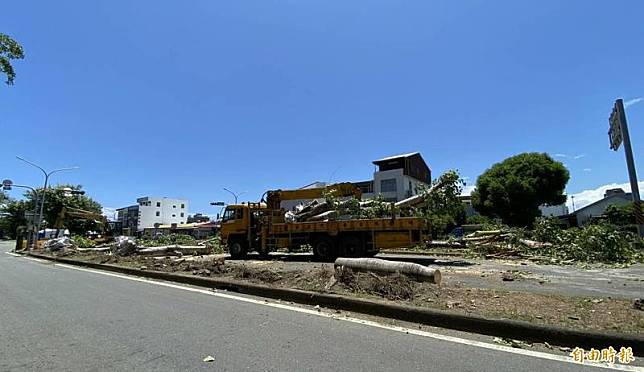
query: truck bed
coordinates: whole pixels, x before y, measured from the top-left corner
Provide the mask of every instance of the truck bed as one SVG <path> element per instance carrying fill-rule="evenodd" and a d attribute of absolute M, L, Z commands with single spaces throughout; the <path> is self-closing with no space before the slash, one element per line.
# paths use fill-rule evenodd
<path fill-rule="evenodd" d="M 356 231 L 365 232 L 397 231 L 412 230 L 423 230 L 427 229 L 427 225 L 421 218 L 413 217 L 399 217 L 397 218 L 362 219 L 327 221 L 301 222 L 293 222 L 275 223 L 269 224 L 269 234 L 279 235 L 284 234 L 303 233 L 326 232 L 333 236 L 340 232 Z"/>

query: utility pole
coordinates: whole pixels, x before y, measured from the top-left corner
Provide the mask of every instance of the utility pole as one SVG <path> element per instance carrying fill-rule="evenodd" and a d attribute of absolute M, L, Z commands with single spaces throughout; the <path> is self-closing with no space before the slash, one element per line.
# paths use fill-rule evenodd
<path fill-rule="evenodd" d="M 48 172 L 44 169 L 38 165 L 23 158 L 16 156 L 16 158 L 41 170 L 45 177 L 41 200 L 40 201 L 40 205 L 36 227 L 36 231 L 39 230 L 43 220 L 43 213 L 45 201 L 49 178 L 53 174 L 62 171 L 78 169 L 80 167 L 69 167 L 57 169 Z"/>
<path fill-rule="evenodd" d="M 630 139 L 625 111 L 622 99 L 617 99 L 612 112 L 609 118 L 609 122 L 610 128 L 608 133 L 612 150 L 617 151 L 622 142 L 624 143 L 624 149 L 629 176 L 632 197 L 634 205 L 634 213 L 639 235 L 644 238 L 644 218 L 642 215 L 641 203 L 635 165 L 634 162 L 631 143 Z"/>

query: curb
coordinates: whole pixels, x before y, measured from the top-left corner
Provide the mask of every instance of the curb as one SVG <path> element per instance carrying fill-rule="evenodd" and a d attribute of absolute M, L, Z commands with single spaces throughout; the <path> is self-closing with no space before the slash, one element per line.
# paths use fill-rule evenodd
<path fill-rule="evenodd" d="M 409 251 L 387 250 L 380 250 L 380 254 L 398 255 L 405 256 L 405 255 L 410 256 L 414 256 L 435 257 L 439 256 L 444 257 L 461 257 L 464 255 L 459 252 L 437 252 L 415 251 Z"/>
<path fill-rule="evenodd" d="M 445 311 L 422 308 L 373 300 L 355 298 L 334 294 L 319 293 L 295 289 L 279 288 L 227 279 L 199 277 L 180 274 L 143 270 L 113 265 L 86 262 L 31 253 L 25 255 L 51 261 L 137 276 L 211 288 L 224 289 L 229 291 L 309 305 L 318 305 L 330 308 L 366 314 L 468 332 L 534 342 L 547 342 L 554 345 L 574 347 L 602 349 L 611 346 L 617 349 L 622 346 L 631 347 L 636 356 L 644 356 L 644 336 L 604 332 L 583 331 L 558 327 L 532 324 L 527 322 L 505 319 L 491 319 L 478 316 L 458 314 Z"/>

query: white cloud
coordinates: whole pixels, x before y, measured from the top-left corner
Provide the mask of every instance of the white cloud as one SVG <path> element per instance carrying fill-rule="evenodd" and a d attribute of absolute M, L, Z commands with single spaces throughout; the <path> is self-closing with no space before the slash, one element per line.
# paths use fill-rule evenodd
<path fill-rule="evenodd" d="M 574 156 L 574 159 L 578 159 L 586 157 L 586 154 L 581 154 Z"/>
<path fill-rule="evenodd" d="M 638 97 L 624 102 L 624 107 L 628 107 L 633 105 L 639 102 L 644 100 L 644 97 Z"/>
<path fill-rule="evenodd" d="M 590 172 L 593 170 L 590 168 L 584 168 L 583 171 L 586 172 Z"/>
<path fill-rule="evenodd" d="M 116 208 L 110 207 L 102 207 L 102 215 L 106 216 L 109 220 L 116 220 Z"/>
<path fill-rule="evenodd" d="M 556 157 L 566 158 L 568 156 L 565 154 L 561 153 L 557 153 L 553 155 Z"/>
<path fill-rule="evenodd" d="M 475 189 L 475 185 L 468 185 L 463 188 L 461 195 L 468 196 L 466 195 L 471 195 L 472 191 Z"/>
<path fill-rule="evenodd" d="M 622 188 L 626 192 L 630 192 L 631 188 L 629 183 L 624 183 L 620 184 L 614 183 L 603 185 L 594 189 L 586 190 L 573 194 L 568 194 L 567 202 L 566 203 L 571 212 L 572 210 L 572 196 L 574 196 L 575 208 L 576 210 L 585 206 L 603 198 L 605 193 L 607 189 Z M 640 190 L 644 189 L 644 181 L 639 181 L 638 184 Z"/>

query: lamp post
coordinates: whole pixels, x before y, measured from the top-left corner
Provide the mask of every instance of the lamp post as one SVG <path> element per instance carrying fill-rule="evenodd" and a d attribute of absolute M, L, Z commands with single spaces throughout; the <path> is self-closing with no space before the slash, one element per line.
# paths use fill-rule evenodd
<path fill-rule="evenodd" d="M 48 185 L 49 177 L 55 173 L 62 171 L 78 169 L 80 167 L 69 167 L 57 169 L 48 172 L 44 169 L 38 165 L 23 158 L 16 156 L 16 158 L 41 170 L 45 177 L 45 179 L 43 188 L 42 197 L 40 201 L 40 206 L 38 215 L 38 219 L 36 227 L 36 231 L 39 229 L 42 222 L 43 212 L 46 196 L 46 192 Z"/>
<path fill-rule="evenodd" d="M 235 204 L 238 204 L 238 197 L 242 195 L 248 191 L 244 191 L 238 194 L 237 194 L 230 190 L 226 188 L 224 188 L 222 189 L 228 192 L 233 195 L 233 196 L 235 200 Z"/>

